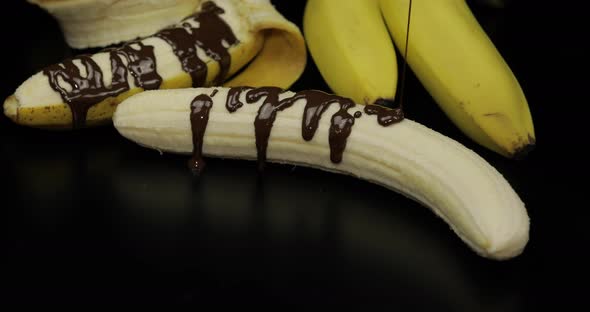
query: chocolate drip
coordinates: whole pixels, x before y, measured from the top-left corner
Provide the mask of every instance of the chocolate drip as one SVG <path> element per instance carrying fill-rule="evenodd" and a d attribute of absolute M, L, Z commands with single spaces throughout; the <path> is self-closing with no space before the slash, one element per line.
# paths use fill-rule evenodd
<path fill-rule="evenodd" d="M 144 89 L 145 90 L 150 90 L 157 89 L 161 86 L 162 78 L 157 72 L 155 56 L 153 47 L 144 45 L 141 41 L 135 41 L 124 45 L 119 49 L 114 52 L 121 54 L 127 59 L 128 63 L 127 67 L 128 67 L 134 79 L 135 85 Z M 134 46 L 138 46 L 137 50 Z"/>
<path fill-rule="evenodd" d="M 322 115 L 330 105 L 331 103 L 344 102 L 347 100 L 341 97 L 316 90 L 305 90 L 296 93 L 295 95 L 282 101 L 286 103 L 290 106 L 299 99 L 306 99 L 306 105 L 304 109 L 304 115 L 302 121 L 302 136 L 304 140 L 309 141 L 312 139 L 316 132 Z"/>
<path fill-rule="evenodd" d="M 110 86 L 105 86 L 103 79 L 103 74 L 97 63 L 88 55 L 81 55 L 75 58 L 67 60 L 59 64 L 50 65 L 43 70 L 44 74 L 49 77 L 49 83 L 52 89 L 59 92 L 64 102 L 68 104 L 71 110 L 73 121 L 73 128 L 80 128 L 84 126 L 86 121 L 87 113 L 90 107 L 110 97 L 113 97 L 129 90 L 129 86 L 127 80 L 127 69 L 119 56 L 115 53 L 111 52 L 110 57 L 112 72 L 112 81 Z M 74 64 L 74 60 L 79 60 L 86 70 L 86 77 L 82 77 L 79 68 Z M 69 90 L 60 84 L 59 77 L 70 86 Z"/>
<path fill-rule="evenodd" d="M 86 125 L 87 111 L 94 105 L 110 97 L 115 97 L 124 92 L 129 91 L 128 72 L 134 77 L 135 85 L 146 90 L 159 89 L 163 78 L 158 74 L 154 52 L 154 47 L 145 45 L 141 41 L 135 40 L 119 47 L 102 50 L 109 53 L 112 75 L 112 83 L 107 87 L 103 81 L 103 72 L 93 59 L 88 55 L 81 55 L 58 64 L 50 65 L 43 70 L 44 74 L 48 77 L 51 88 L 60 93 L 63 100 L 71 109 L 73 121 L 73 128 L 80 128 Z M 213 84 L 221 84 L 228 74 L 231 63 L 231 58 L 227 49 L 239 42 L 228 25 L 218 16 L 225 11 L 210 1 L 203 3 L 201 11 L 185 19 L 181 25 L 164 29 L 152 36 L 161 38 L 171 45 L 173 52 L 179 59 L 183 70 L 191 75 L 193 87 L 204 86 L 207 78 L 207 65 L 197 56 L 197 47 L 201 48 L 210 57 L 219 63 L 219 73 L 214 80 Z M 84 78 L 73 61 L 78 60 L 86 69 L 87 74 Z M 70 87 L 61 85 L 60 78 Z M 122 58 L 127 59 L 127 65 L 123 62 Z M 193 28 L 193 24 L 199 25 Z"/>
<path fill-rule="evenodd" d="M 192 77 L 192 87 L 200 87 L 205 85 L 207 76 L 207 64 L 199 58 L 197 54 L 197 47 L 203 49 L 206 55 L 218 62 L 219 66 L 219 72 L 213 82 L 214 85 L 220 85 L 228 74 L 231 63 L 231 57 L 228 51 L 229 47 L 239 42 L 228 25 L 220 18 L 219 14 L 224 14 L 224 10 L 211 1 L 208 1 L 202 4 L 202 9 L 198 12 L 184 19 L 180 26 L 175 26 L 161 30 L 156 36 L 164 40 L 171 46 L 174 53 L 181 62 L 182 69 Z M 189 22 L 196 23 L 199 27 L 195 27 Z"/>
<path fill-rule="evenodd" d="M 380 125 L 385 127 L 398 122 L 402 121 L 404 118 L 403 110 L 399 108 L 388 108 L 383 106 L 377 105 L 365 105 L 364 112 L 369 115 L 377 115 L 377 120 Z"/>
<path fill-rule="evenodd" d="M 300 99 L 306 99 L 306 104 L 302 121 L 302 136 L 304 140 L 310 141 L 316 133 L 321 117 L 331 104 L 338 103 L 340 106 L 340 110 L 332 116 L 329 134 L 330 156 L 332 162 L 337 163 L 341 162 L 343 153 L 345 149 L 347 140 L 353 126 L 355 117 L 348 113 L 348 109 L 356 106 L 352 100 L 335 95 L 316 90 L 305 90 L 296 93 L 293 97 L 285 99 L 282 102 L 288 103 L 290 107 L 294 102 Z"/>
<path fill-rule="evenodd" d="M 342 160 L 342 156 L 347 144 L 347 140 L 351 132 L 353 126 L 355 122 L 355 118 L 347 110 L 355 105 L 351 100 L 345 102 L 341 102 L 341 109 L 333 115 L 331 120 L 331 124 L 329 132 L 329 142 L 331 150 L 330 158 L 333 163 L 340 163 Z"/>
<path fill-rule="evenodd" d="M 134 42 L 115 49 L 103 50 L 109 53 L 112 76 L 112 81 L 109 87 L 105 85 L 103 79 L 103 72 L 96 62 L 88 55 L 81 55 L 58 64 L 50 65 L 42 71 L 49 79 L 49 84 L 51 88 L 60 93 L 61 97 L 70 108 L 73 120 L 73 128 L 80 128 L 85 126 L 88 110 L 94 105 L 110 97 L 115 97 L 130 89 L 127 74 L 129 69 L 135 80 L 135 84 L 145 89 L 158 89 L 162 79 L 157 73 L 153 47 Z M 82 76 L 78 67 L 74 64 L 75 60 L 79 61 L 86 70 L 86 77 Z M 69 85 L 69 90 L 60 84 L 60 78 Z M 128 65 L 124 64 L 121 55 L 127 59 Z M 133 48 L 131 44 L 136 44 L 139 48 Z"/>
<path fill-rule="evenodd" d="M 172 47 L 173 52 L 180 61 L 182 69 L 191 76 L 193 87 L 199 87 L 205 84 L 207 73 L 207 65 L 197 55 L 197 49 L 195 45 L 195 40 L 190 32 L 191 26 L 187 23 L 183 23 L 181 28 L 174 28 L 164 29 L 154 36 L 161 38 Z"/>
<path fill-rule="evenodd" d="M 239 42 L 229 25 L 218 16 L 226 12 L 213 2 L 208 1 L 202 4 L 202 11 L 197 17 L 200 27 L 195 31 L 197 39 L 196 44 L 205 51 L 206 55 L 212 58 L 218 62 L 220 67 L 219 72 L 213 83 L 215 85 L 220 85 L 226 77 L 229 71 L 231 60 L 228 50 L 230 46 L 237 44 Z"/>
<path fill-rule="evenodd" d="M 212 99 L 208 95 L 200 94 L 194 98 L 190 105 L 191 111 L 191 115 L 190 115 L 193 144 L 193 155 L 189 162 L 189 167 L 195 175 L 199 175 L 205 167 L 205 162 L 203 159 L 202 154 L 203 140 L 209 118 L 209 113 L 213 103 Z"/>
<path fill-rule="evenodd" d="M 244 90 L 249 90 L 246 96 L 246 103 L 253 103 L 265 97 L 264 102 L 260 107 L 254 123 L 259 166 L 261 170 L 266 159 L 266 152 L 271 131 L 277 112 L 292 106 L 295 102 L 301 99 L 306 100 L 302 122 L 302 136 L 304 140 L 310 141 L 316 133 L 322 115 L 330 105 L 336 103 L 340 104 L 340 110 L 332 116 L 329 136 L 330 152 L 330 158 L 335 163 L 341 162 L 343 153 L 355 119 L 360 117 L 360 112 L 356 112 L 354 117 L 347 110 L 355 106 L 352 100 L 335 95 L 316 90 L 306 90 L 298 92 L 293 96 L 279 101 L 279 96 L 282 92 L 281 88 L 271 87 L 265 87 L 254 89 L 250 87 L 234 87 L 229 90 L 226 103 L 226 107 L 229 112 L 235 112 L 244 104 L 238 99 Z"/>
<path fill-rule="evenodd" d="M 247 102 L 252 103 L 257 101 L 264 97 L 265 97 L 263 104 L 260 107 L 254 122 L 255 130 L 256 142 L 258 161 L 258 166 L 259 170 L 262 170 L 266 161 L 266 152 L 267 150 L 269 137 L 278 111 L 281 111 L 291 106 L 294 102 L 283 101 L 279 101 L 279 94 L 282 93 L 282 89 L 277 87 L 262 87 L 256 89 L 250 90 L 246 95 Z"/>
<path fill-rule="evenodd" d="M 226 109 L 231 113 L 235 112 L 236 111 L 243 106 L 243 104 L 240 100 L 239 98 L 242 92 L 246 90 L 250 90 L 253 88 L 249 87 L 235 87 L 229 89 L 226 102 Z"/>

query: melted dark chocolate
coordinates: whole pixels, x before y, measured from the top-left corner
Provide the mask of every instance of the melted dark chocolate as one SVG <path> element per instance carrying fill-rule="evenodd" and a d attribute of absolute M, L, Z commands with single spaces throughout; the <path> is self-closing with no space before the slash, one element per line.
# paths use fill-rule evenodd
<path fill-rule="evenodd" d="M 252 89 L 246 93 L 246 98 L 247 102 L 252 103 L 257 101 L 264 97 L 265 97 L 263 103 L 260 107 L 254 122 L 258 160 L 258 166 L 259 170 L 262 170 L 266 161 L 266 153 L 271 131 L 278 111 L 281 111 L 291 106 L 294 102 L 279 101 L 279 96 L 283 89 L 276 87 L 260 87 L 262 88 Z"/>
<path fill-rule="evenodd" d="M 333 163 L 340 163 L 342 160 L 342 156 L 346 146 L 347 140 L 350 134 L 355 121 L 355 117 L 349 114 L 347 109 L 355 105 L 351 100 L 350 102 L 341 103 L 341 109 L 332 116 L 329 134 L 329 142 L 331 150 L 330 158 Z"/>
<path fill-rule="evenodd" d="M 329 134 L 330 156 L 332 162 L 337 163 L 342 162 L 342 155 L 346 145 L 347 140 L 354 122 L 354 117 L 348 113 L 348 109 L 355 106 L 352 100 L 335 95 L 316 90 L 304 90 L 297 93 L 293 96 L 280 101 L 290 106 L 298 100 L 305 99 L 306 103 L 302 120 L 302 136 L 304 140 L 310 141 L 316 133 L 321 117 L 331 104 L 338 103 L 341 109 L 332 116 Z"/>
<path fill-rule="evenodd" d="M 156 36 L 167 42 L 172 48 L 173 52 L 179 60 L 183 71 L 187 72 L 191 77 L 193 87 L 203 86 L 206 83 L 207 69 L 206 63 L 197 56 L 197 50 L 194 39 L 191 32 L 191 25 L 185 22 L 182 27 L 170 28 L 160 31 Z"/>
<path fill-rule="evenodd" d="M 401 121 L 404 119 L 403 109 L 399 108 L 388 108 L 383 106 L 377 105 L 365 105 L 364 112 L 369 115 L 377 115 L 378 123 L 382 126 L 388 126 Z"/>
<path fill-rule="evenodd" d="M 193 155 L 189 162 L 189 166 L 195 175 L 199 175 L 205 167 L 205 162 L 202 156 L 202 151 L 204 134 L 208 123 L 210 109 L 214 103 L 209 95 L 201 94 L 194 98 L 190 105 L 191 111 L 190 117 L 193 141 Z"/>
<path fill-rule="evenodd" d="M 43 70 L 44 74 L 48 77 L 51 88 L 59 92 L 63 100 L 71 109 L 73 121 L 73 128 L 79 128 L 85 126 L 88 111 L 90 107 L 110 97 L 115 97 L 124 92 L 129 91 L 130 87 L 127 78 L 129 72 L 134 78 L 135 85 L 146 90 L 158 89 L 161 85 L 162 79 L 157 70 L 153 46 L 144 45 L 141 41 L 136 40 L 116 48 L 104 49 L 109 54 L 113 79 L 110 85 L 106 86 L 103 81 L 103 72 L 93 59 L 88 55 L 81 55 L 58 64 L 50 65 Z M 239 42 L 230 28 L 219 16 L 225 11 L 210 1 L 202 3 L 202 9 L 197 13 L 185 19 L 180 25 L 164 29 L 152 36 L 162 38 L 171 46 L 174 53 L 180 61 L 184 71 L 191 75 L 193 87 L 204 86 L 207 78 L 207 65 L 197 56 L 197 47 L 203 49 L 207 55 L 219 63 L 219 72 L 212 84 L 220 84 L 227 76 L 231 63 L 231 58 L 228 52 L 229 47 Z M 83 77 L 78 68 L 74 63 L 74 59 L 80 61 L 88 73 Z M 69 87 L 64 86 L 60 80 L 67 83 Z M 198 24 L 196 28 L 189 21 Z M 127 64 L 124 63 L 122 57 L 126 59 Z"/>
<path fill-rule="evenodd" d="M 121 93 L 128 91 L 129 87 L 127 80 L 127 69 L 121 59 L 115 52 L 111 52 L 110 57 L 112 72 L 112 81 L 110 86 L 105 86 L 103 79 L 103 74 L 97 63 L 89 55 L 81 55 L 75 58 L 66 60 L 60 64 L 55 64 L 47 67 L 43 70 L 44 74 L 48 76 L 50 85 L 55 91 L 59 92 L 65 103 L 68 104 L 71 110 L 73 121 L 73 128 L 82 128 L 85 124 L 87 113 L 90 107 L 110 97 L 114 97 Z M 74 60 L 79 60 L 86 70 L 86 77 L 82 76 L 78 67 L 74 64 Z M 69 85 L 69 90 L 60 84 L 60 78 Z"/>
<path fill-rule="evenodd" d="M 248 90 L 246 97 L 246 103 L 253 103 L 265 97 L 264 102 L 260 107 L 254 123 L 259 166 L 261 169 L 266 159 L 266 152 L 271 131 L 277 112 L 292 106 L 295 102 L 301 99 L 306 100 L 302 122 L 302 136 L 306 141 L 310 141 L 316 133 L 322 115 L 330 105 L 336 103 L 340 104 L 340 110 L 332 117 L 329 138 L 331 160 L 336 163 L 341 162 L 343 152 L 355 118 L 348 113 L 348 109 L 356 105 L 350 99 L 316 90 L 306 90 L 298 92 L 292 96 L 279 101 L 279 96 L 283 91 L 276 87 L 263 87 L 255 89 L 250 87 L 234 87 L 229 90 L 226 103 L 226 107 L 229 112 L 234 112 L 244 105 L 239 98 L 243 91 Z"/>
<path fill-rule="evenodd" d="M 90 107 L 110 97 L 115 97 L 124 92 L 129 91 L 130 87 L 128 81 L 128 70 L 130 71 L 137 86 L 147 90 L 156 89 L 160 86 L 162 79 L 156 71 L 155 57 L 153 51 L 153 47 L 144 45 L 140 42 L 131 42 L 118 48 L 105 50 L 109 55 L 111 65 L 112 79 L 110 86 L 104 84 L 102 71 L 96 62 L 88 55 L 81 55 L 58 64 L 50 65 L 42 71 L 49 79 L 49 85 L 60 94 L 65 103 L 69 106 L 72 113 L 73 123 L 73 128 L 80 128 L 85 126 L 87 114 Z M 83 77 L 78 67 L 74 64 L 74 60 L 79 61 L 86 70 L 86 75 Z M 60 84 L 60 78 L 69 85 L 69 90 Z M 121 56 L 127 60 L 127 66 L 123 61 Z"/>
<path fill-rule="evenodd" d="M 302 130 L 301 134 L 304 140 L 308 141 L 312 140 L 318 128 L 321 117 L 331 104 L 337 103 L 340 107 L 331 117 L 329 132 L 330 160 L 334 163 L 342 162 L 344 152 L 356 118 L 362 117 L 362 111 L 356 111 L 353 115 L 347 111 L 357 105 L 350 99 L 316 90 L 306 90 L 298 92 L 291 96 L 280 100 L 280 96 L 284 91 L 277 87 L 263 87 L 255 88 L 245 86 L 229 88 L 225 105 L 227 110 L 231 113 L 235 112 L 245 104 L 240 101 L 241 94 L 246 91 L 245 102 L 251 104 L 263 100 L 259 108 L 254 122 L 257 152 L 258 168 L 262 170 L 267 158 L 266 154 L 271 131 L 278 112 L 289 108 L 297 101 L 302 99 L 306 100 L 302 121 Z M 209 110 L 212 105 L 211 97 L 203 94 L 196 97 L 191 104 L 191 122 L 193 134 L 193 142 L 194 148 L 193 157 L 189 163 L 192 170 L 198 173 L 202 170 L 204 162 L 202 158 L 202 141 L 208 120 Z M 377 115 L 379 125 L 386 126 L 404 119 L 401 108 L 392 109 L 377 105 L 366 105 L 364 110 L 367 115 Z M 214 90 L 212 96 L 218 91 Z"/>
<path fill-rule="evenodd" d="M 164 39 L 171 46 L 174 53 L 180 61 L 183 70 L 191 75 L 193 87 L 205 86 L 208 71 L 206 63 L 197 56 L 197 47 L 202 48 L 207 55 L 219 63 L 219 72 L 213 82 L 213 85 L 220 85 L 228 74 L 231 63 L 231 58 L 228 51 L 229 47 L 239 42 L 228 25 L 218 16 L 225 11 L 210 0 L 202 4 L 202 9 L 198 12 L 184 19 L 180 26 L 171 27 L 164 29 L 154 36 Z M 190 22 L 200 25 L 196 29 Z"/>
<path fill-rule="evenodd" d="M 111 51 L 126 58 L 127 62 L 127 67 L 134 78 L 135 85 L 146 90 L 158 89 L 161 86 L 162 78 L 157 72 L 155 56 L 153 47 L 144 45 L 141 41 L 135 41 L 125 44 L 117 49 Z"/>
<path fill-rule="evenodd" d="M 236 87 L 229 89 L 226 101 L 226 109 L 231 113 L 237 111 L 241 106 L 242 108 L 243 104 L 240 100 L 239 98 L 241 94 L 243 91 L 253 89 L 250 87 Z"/>

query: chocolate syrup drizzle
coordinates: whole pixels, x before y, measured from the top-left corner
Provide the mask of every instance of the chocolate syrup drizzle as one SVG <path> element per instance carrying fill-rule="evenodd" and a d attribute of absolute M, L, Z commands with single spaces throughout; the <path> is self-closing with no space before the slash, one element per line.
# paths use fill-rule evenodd
<path fill-rule="evenodd" d="M 154 47 L 145 45 L 140 41 L 135 41 L 124 45 L 114 52 L 123 56 L 127 59 L 127 67 L 129 68 L 134 80 L 134 84 L 145 90 L 159 89 L 163 78 L 156 72 L 156 62 L 154 54 Z M 136 45 L 138 49 L 134 48 Z"/>
<path fill-rule="evenodd" d="M 210 96 L 204 94 L 200 94 L 193 99 L 190 105 L 191 111 L 190 119 L 191 121 L 191 126 L 193 141 L 193 155 L 188 164 L 190 169 L 192 170 L 195 175 L 199 175 L 205 167 L 205 162 L 202 156 L 202 151 L 204 134 L 208 123 L 210 109 L 213 104 L 213 102 Z"/>
<path fill-rule="evenodd" d="M 47 67 L 42 71 L 48 78 L 51 88 L 60 93 L 61 97 L 70 108 L 73 120 L 72 128 L 85 127 L 88 110 L 94 105 L 108 98 L 117 96 L 129 90 L 128 72 L 133 76 L 135 84 L 145 90 L 158 89 L 162 82 L 162 77 L 158 74 L 153 46 L 145 45 L 140 41 L 136 40 L 115 48 L 104 49 L 109 55 L 113 79 L 110 85 L 105 85 L 103 78 L 103 72 L 90 55 L 81 55 Z M 219 15 L 225 11 L 210 0 L 203 3 L 200 11 L 186 18 L 178 25 L 164 29 L 152 36 L 160 38 L 168 43 L 181 63 L 181 68 L 191 76 L 193 87 L 205 86 L 207 75 L 207 65 L 197 56 L 197 47 L 201 48 L 205 54 L 219 63 L 219 72 L 213 81 L 213 85 L 219 85 L 227 77 L 231 63 L 231 57 L 227 49 L 239 42 L 230 28 Z M 79 61 L 86 70 L 84 77 L 73 61 Z M 124 63 L 122 58 L 126 58 L 127 64 Z M 62 85 L 64 81 L 69 87 Z"/>
<path fill-rule="evenodd" d="M 280 95 L 284 93 L 282 89 L 275 87 L 266 87 L 254 88 L 245 86 L 229 88 L 225 108 L 231 113 L 235 112 L 245 104 L 240 101 L 241 92 L 247 91 L 245 101 L 249 104 L 254 103 L 265 97 L 254 121 L 257 151 L 258 169 L 263 169 L 266 158 L 266 153 L 271 131 L 278 112 L 290 107 L 296 102 L 303 99 L 306 101 L 302 123 L 302 138 L 307 141 L 312 140 L 317 130 L 321 117 L 331 104 L 337 104 L 341 107 L 332 117 L 329 132 L 330 158 L 333 163 L 341 163 L 347 140 L 353 127 L 355 118 L 360 118 L 362 114 L 357 111 L 353 116 L 347 111 L 355 106 L 354 102 L 346 98 L 316 90 L 308 90 L 297 92 L 293 96 L 279 100 Z"/>
<path fill-rule="evenodd" d="M 404 119 L 404 114 L 402 108 L 390 108 L 378 105 L 366 105 L 364 110 L 367 115 L 377 115 L 377 120 L 380 125 L 385 127 L 399 122 Z"/>
<path fill-rule="evenodd" d="M 176 26 L 164 29 L 155 35 L 170 44 L 174 53 L 180 60 L 183 70 L 191 75 L 193 87 L 204 86 L 207 78 L 207 64 L 197 56 L 197 47 L 203 49 L 207 55 L 219 63 L 220 67 L 219 72 L 212 84 L 217 85 L 221 84 L 226 77 L 229 70 L 231 58 L 224 43 L 231 47 L 239 42 L 228 25 L 218 16 L 225 11 L 212 2 L 203 3 L 201 11 L 186 18 L 181 22 L 181 26 Z M 200 25 L 194 28 L 193 24 Z"/>
<path fill-rule="evenodd" d="M 357 111 L 352 115 L 347 111 L 357 105 L 350 99 L 316 90 L 307 90 L 296 92 L 293 96 L 280 98 L 285 91 L 277 87 L 261 87 L 255 88 L 247 86 L 229 88 L 226 99 L 225 107 L 229 113 L 234 113 L 245 105 L 240 98 L 242 94 L 246 92 L 244 97 L 246 104 L 252 104 L 262 100 L 254 121 L 258 165 L 259 171 L 264 168 L 268 143 L 274 122 L 278 113 L 290 107 L 299 100 L 306 100 L 302 120 L 301 135 L 306 142 L 312 140 L 318 128 L 322 116 L 331 104 L 339 104 L 339 109 L 331 116 L 329 132 L 330 160 L 334 163 L 342 162 L 344 151 L 356 119 L 362 116 L 362 111 Z M 209 96 L 201 94 L 195 98 L 191 104 L 191 125 L 193 133 L 193 157 L 189 163 L 190 168 L 199 172 L 203 168 L 202 151 L 202 144 L 203 136 L 208 120 L 208 115 L 212 102 Z M 377 121 L 382 126 L 389 126 L 403 120 L 404 116 L 400 108 L 392 109 L 378 105 L 366 105 L 364 110 L 367 115 L 377 115 Z M 218 91 L 214 90 L 211 97 Z"/>

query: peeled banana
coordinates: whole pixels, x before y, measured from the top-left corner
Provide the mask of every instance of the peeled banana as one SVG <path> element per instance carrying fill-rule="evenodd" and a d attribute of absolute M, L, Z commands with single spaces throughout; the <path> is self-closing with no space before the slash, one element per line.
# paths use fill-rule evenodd
<path fill-rule="evenodd" d="M 110 123 L 115 107 L 127 97 L 146 90 L 165 89 L 219 85 L 230 86 L 240 84 L 256 86 L 269 85 L 286 88 L 298 79 L 306 65 L 306 49 L 303 37 L 297 26 L 283 17 L 268 0 L 217 0 L 202 2 L 196 13 L 173 25 L 167 27 L 148 37 L 127 42 L 114 48 L 109 48 L 92 55 L 81 55 L 46 67 L 22 83 L 4 102 L 4 113 L 17 124 L 39 128 L 66 129 L 88 127 Z"/>
<path fill-rule="evenodd" d="M 481 145 L 500 154 L 510 158 L 522 157 L 534 147 L 536 141 L 532 117 L 525 95 L 518 81 L 510 68 L 471 12 L 465 0 L 414 0 L 412 4 L 406 61 L 419 80 L 449 118 L 469 137 Z M 407 29 L 409 0 L 380 0 L 381 11 L 396 45 L 401 50 L 405 50 Z"/>
<path fill-rule="evenodd" d="M 310 54 L 324 80 L 333 92 L 352 99 L 356 102 L 362 104 L 372 104 L 379 100 L 386 101 L 393 101 L 396 96 L 398 80 L 398 67 L 394 45 L 388 33 L 387 27 L 381 15 L 379 4 L 377 0 L 350 0 L 337 2 L 330 0 L 308 0 L 306 4 L 303 19 L 303 28 L 305 37 Z"/>
<path fill-rule="evenodd" d="M 296 164 L 356 177 L 396 191 L 428 207 L 448 224 L 451 228 L 470 248 L 483 257 L 499 260 L 509 259 L 522 253 L 529 239 L 529 218 L 524 203 L 499 172 L 475 153 L 457 142 L 418 123 L 403 117 L 398 110 L 375 105 L 356 104 L 352 99 L 316 90 L 293 92 L 274 87 L 253 87 L 235 86 L 146 91 L 130 97 L 117 106 L 113 119 L 114 126 L 122 136 L 142 146 L 162 152 L 192 155 L 188 163 L 195 174 L 201 174 L 206 165 L 205 157 L 217 157 L 256 160 L 262 166 L 266 162 Z"/>
<path fill-rule="evenodd" d="M 54 17 L 60 25 L 66 42 L 71 48 L 81 49 L 107 46 L 124 42 L 151 35 L 163 28 L 178 22 L 195 12 L 201 0 L 70 0 L 66 1 L 52 0 L 26 0 L 30 3 L 38 5 Z"/>

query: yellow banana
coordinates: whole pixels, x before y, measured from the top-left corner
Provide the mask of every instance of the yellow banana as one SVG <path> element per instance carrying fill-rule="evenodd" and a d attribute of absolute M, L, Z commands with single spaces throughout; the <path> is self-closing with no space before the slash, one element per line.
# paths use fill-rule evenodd
<path fill-rule="evenodd" d="M 412 4 L 407 55 L 408 64 L 422 84 L 450 119 L 469 137 L 481 145 L 502 155 L 512 158 L 523 157 L 535 144 L 535 134 L 532 118 L 526 97 L 517 79 L 493 43 L 481 27 L 464 0 L 414 0 Z M 381 9 L 387 25 L 397 47 L 401 50 L 405 50 L 408 15 L 410 0 L 380 0 Z"/>
<path fill-rule="evenodd" d="M 380 99 L 391 101 L 395 99 L 398 76 L 398 69 L 394 45 L 389 35 L 385 23 L 382 19 L 378 0 L 351 0 L 343 1 L 321 0 L 308 0 L 305 8 L 303 20 L 303 29 L 310 54 L 323 78 L 333 92 L 348 97 L 361 104 L 372 104 Z"/>
<path fill-rule="evenodd" d="M 253 86 L 268 85 L 287 88 L 299 78 L 306 64 L 306 52 L 304 39 L 298 27 L 283 17 L 268 0 L 216 0 L 203 2 L 195 14 L 148 37 L 128 42 L 116 48 L 103 50 L 93 55 L 82 55 L 48 66 L 22 83 L 13 94 L 4 101 L 4 113 L 17 124 L 41 128 L 71 129 L 110 123 L 115 107 L 127 97 L 146 90 L 183 88 L 200 86 L 241 84 Z"/>

